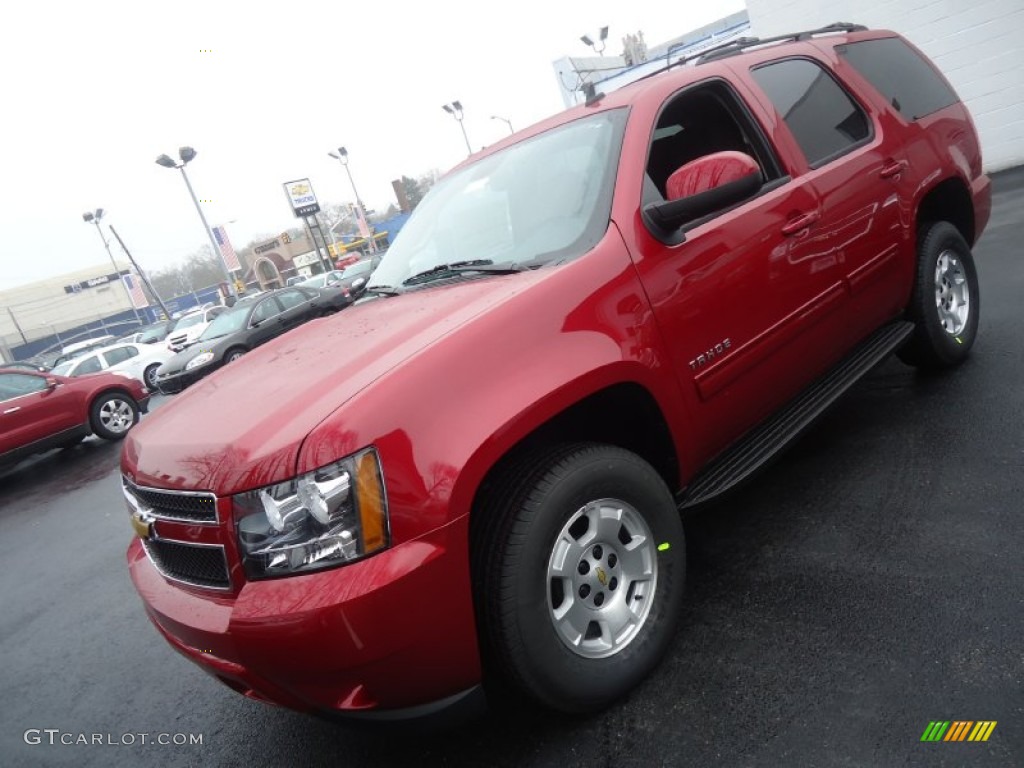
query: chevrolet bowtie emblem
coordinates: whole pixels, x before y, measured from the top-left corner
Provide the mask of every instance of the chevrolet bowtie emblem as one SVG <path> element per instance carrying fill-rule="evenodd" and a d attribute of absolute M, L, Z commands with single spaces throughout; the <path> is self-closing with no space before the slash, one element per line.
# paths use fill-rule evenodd
<path fill-rule="evenodd" d="M 155 538 L 155 533 L 153 527 L 153 519 L 142 513 L 133 513 L 130 518 L 133 529 L 138 536 L 143 539 Z"/>
<path fill-rule="evenodd" d="M 602 586 L 607 586 L 607 577 L 606 573 L 603 568 L 598 567 L 596 570 L 597 577 Z"/>

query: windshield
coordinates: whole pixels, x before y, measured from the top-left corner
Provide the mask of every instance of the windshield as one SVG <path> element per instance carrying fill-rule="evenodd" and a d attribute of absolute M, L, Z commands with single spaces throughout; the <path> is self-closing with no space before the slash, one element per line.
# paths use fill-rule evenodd
<path fill-rule="evenodd" d="M 185 316 L 179 319 L 174 328 L 175 331 L 182 330 L 202 322 L 204 317 L 204 313 L 197 313 L 195 314 Z"/>
<path fill-rule="evenodd" d="M 537 265 L 570 258 L 592 249 L 606 231 L 610 214 L 613 184 L 626 110 L 614 110 L 574 121 L 496 153 L 448 176 L 434 187 L 421 202 L 373 274 L 370 286 L 399 286 L 410 277 L 440 265 L 467 262 L 509 263 Z"/>
<path fill-rule="evenodd" d="M 323 287 L 325 283 L 327 276 L 322 274 L 304 280 L 298 283 L 298 285 L 309 287 Z"/>
<path fill-rule="evenodd" d="M 248 303 L 243 305 L 238 305 L 223 312 L 213 319 L 210 324 L 199 337 L 199 341 L 213 339 L 242 330 L 245 326 L 248 313 L 252 305 Z"/>

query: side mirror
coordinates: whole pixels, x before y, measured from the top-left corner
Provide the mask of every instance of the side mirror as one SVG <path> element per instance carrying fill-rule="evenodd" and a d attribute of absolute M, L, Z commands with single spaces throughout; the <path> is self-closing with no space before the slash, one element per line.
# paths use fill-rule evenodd
<path fill-rule="evenodd" d="M 665 233 L 675 230 L 692 221 L 742 202 L 756 194 L 763 184 L 763 177 L 756 161 L 747 154 L 734 151 L 724 151 L 711 154 L 692 161 L 677 169 L 668 179 L 666 185 L 667 201 L 647 204 L 642 213 L 648 225 Z"/>
<path fill-rule="evenodd" d="M 51 391 L 57 387 L 59 383 L 55 377 L 51 376 L 47 376 L 45 379 L 46 388 Z"/>

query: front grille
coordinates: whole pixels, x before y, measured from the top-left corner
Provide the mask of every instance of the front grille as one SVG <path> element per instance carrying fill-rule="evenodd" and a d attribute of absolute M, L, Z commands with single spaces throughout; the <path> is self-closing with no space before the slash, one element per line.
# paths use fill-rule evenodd
<path fill-rule="evenodd" d="M 206 492 L 180 492 L 143 488 L 135 485 L 125 478 L 124 485 L 126 492 L 131 494 L 153 518 L 187 522 L 217 523 L 217 500 L 214 494 Z"/>
<path fill-rule="evenodd" d="M 171 579 L 195 586 L 218 589 L 230 589 L 230 583 L 227 564 L 223 547 L 218 545 L 197 545 L 160 539 L 143 539 L 143 543 L 150 558 L 159 572 Z"/>

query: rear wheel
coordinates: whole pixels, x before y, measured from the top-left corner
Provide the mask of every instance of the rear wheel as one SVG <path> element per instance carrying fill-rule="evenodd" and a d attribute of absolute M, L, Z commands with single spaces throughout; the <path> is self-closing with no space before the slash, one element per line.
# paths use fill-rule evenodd
<path fill-rule="evenodd" d="M 486 515 L 478 544 L 478 611 L 488 645 L 485 654 L 517 689 L 555 710 L 581 712 L 599 710 L 637 685 L 664 655 L 677 622 L 685 579 L 685 546 L 680 518 L 670 492 L 653 468 L 636 455 L 614 446 L 585 444 L 536 455 L 508 475 L 478 514 Z"/>
<path fill-rule="evenodd" d="M 918 260 L 914 288 L 907 314 L 917 327 L 911 340 L 898 354 L 905 363 L 925 368 L 934 369 L 954 366 L 962 362 L 968 355 L 977 333 L 980 303 L 977 273 L 970 249 L 957 228 L 947 222 L 937 222 L 921 227 L 918 237 Z"/>
<path fill-rule="evenodd" d="M 126 435 L 128 431 L 139 419 L 139 412 L 138 405 L 132 397 L 124 393 L 116 392 L 102 395 L 93 402 L 90 411 L 90 421 L 93 432 L 102 438 L 109 440 L 120 440 Z"/>

